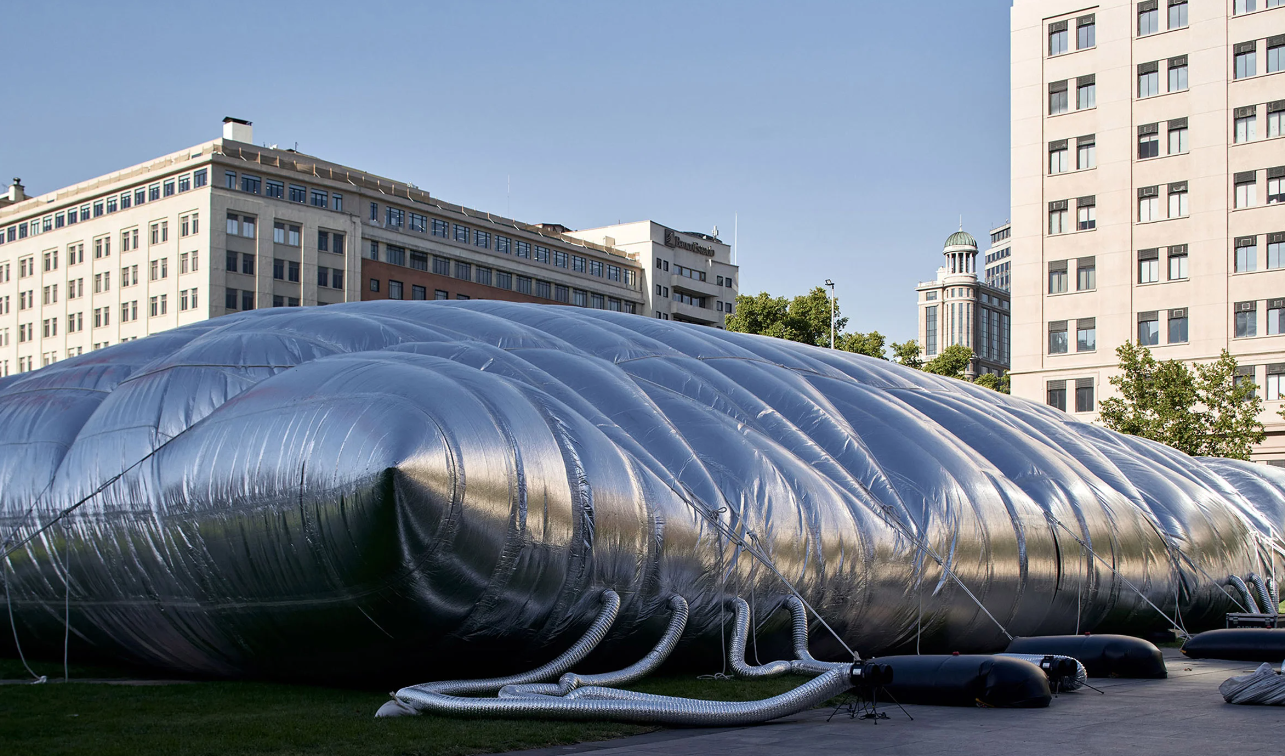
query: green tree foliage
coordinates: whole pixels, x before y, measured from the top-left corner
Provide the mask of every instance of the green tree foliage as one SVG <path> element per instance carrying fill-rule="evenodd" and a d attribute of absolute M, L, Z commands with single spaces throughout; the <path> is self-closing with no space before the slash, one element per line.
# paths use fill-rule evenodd
<path fill-rule="evenodd" d="M 1008 394 L 1010 393 L 1010 378 L 1007 371 L 1002 377 L 991 373 L 979 375 L 974 382 L 978 385 L 991 389 L 998 392 Z"/>
<path fill-rule="evenodd" d="M 1257 418 L 1263 406 L 1252 382 L 1235 382 L 1237 362 L 1225 349 L 1215 362 L 1191 366 L 1176 360 L 1157 361 L 1147 348 L 1127 342 L 1116 350 L 1121 373 L 1108 379 L 1119 395 L 1098 402 L 1099 417 L 1105 426 L 1117 431 L 1158 441 L 1191 455 L 1218 456 L 1244 460 L 1249 458 L 1250 449 L 1265 438 L 1264 428 Z"/>
<path fill-rule="evenodd" d="M 898 343 L 893 343 L 890 345 L 895 361 L 899 364 L 914 369 L 922 369 L 923 365 L 922 355 L 922 351 L 917 341 L 913 339 Z"/>
<path fill-rule="evenodd" d="M 974 355 L 970 348 L 960 345 L 952 345 L 947 347 L 936 357 L 922 366 L 924 371 L 952 378 L 963 379 L 965 371 Z"/>
<path fill-rule="evenodd" d="M 789 299 L 785 297 L 774 297 L 764 291 L 756 295 L 737 295 L 734 313 L 726 319 L 726 330 L 769 336 L 824 347 L 829 347 L 831 330 L 831 304 L 824 287 L 817 287 L 806 294 Z M 835 348 L 885 359 L 884 352 L 885 337 L 876 331 L 867 334 L 842 332 L 849 319 L 840 314 L 839 301 L 834 299 Z"/>

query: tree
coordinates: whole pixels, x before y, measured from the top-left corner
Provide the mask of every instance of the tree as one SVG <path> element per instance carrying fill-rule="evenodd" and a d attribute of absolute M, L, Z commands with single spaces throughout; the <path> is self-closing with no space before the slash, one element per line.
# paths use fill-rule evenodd
<path fill-rule="evenodd" d="M 725 327 L 730 331 L 765 335 L 823 347 L 830 346 L 831 322 L 831 301 L 823 287 L 816 287 L 806 294 L 790 299 L 772 296 L 765 291 L 755 295 L 738 295 L 733 314 L 726 319 Z M 838 298 L 833 301 L 834 315 L 835 348 L 884 359 L 885 336 L 876 331 L 868 333 L 842 333 L 849 319 L 840 315 Z"/>
<path fill-rule="evenodd" d="M 891 348 L 895 361 L 899 364 L 914 369 L 923 369 L 923 362 L 921 356 L 922 351 L 917 341 L 913 339 L 904 342 L 891 344 Z"/>
<path fill-rule="evenodd" d="M 922 366 L 924 371 L 953 378 L 962 379 L 967 368 L 974 355 L 970 348 L 955 344 L 947 347 L 936 357 Z"/>
<path fill-rule="evenodd" d="M 1127 342 L 1116 349 L 1120 373 L 1108 379 L 1120 395 L 1099 401 L 1099 417 L 1104 425 L 1113 430 L 1158 441 L 1191 455 L 1220 456 L 1247 460 L 1251 447 L 1265 439 L 1263 426 L 1257 419 L 1262 403 L 1252 382 L 1236 382 L 1236 360 L 1225 349 L 1213 363 L 1195 365 L 1194 369 L 1179 360 L 1156 361 L 1148 348 Z"/>
<path fill-rule="evenodd" d="M 866 334 L 856 332 L 843 334 L 836 337 L 836 349 L 862 354 L 881 359 L 886 359 L 884 352 L 885 337 L 877 330 Z"/>
<path fill-rule="evenodd" d="M 975 379 L 974 383 L 1001 393 L 1010 394 L 1010 377 L 1007 371 L 1001 376 L 991 373 L 987 373 L 980 375 Z"/>

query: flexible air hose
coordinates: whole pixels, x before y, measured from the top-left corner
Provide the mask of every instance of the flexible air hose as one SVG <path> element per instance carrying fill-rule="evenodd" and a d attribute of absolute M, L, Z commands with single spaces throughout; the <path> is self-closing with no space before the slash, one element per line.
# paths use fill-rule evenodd
<path fill-rule="evenodd" d="M 1246 605 L 1245 609 L 1249 613 L 1260 613 L 1256 602 L 1250 590 L 1242 578 L 1236 575 L 1229 575 L 1228 580 L 1240 593 Z"/>
<path fill-rule="evenodd" d="M 1273 614 L 1277 613 L 1277 605 L 1272 602 L 1270 593 L 1263 579 L 1255 573 L 1249 573 L 1249 579 L 1255 590 L 1265 613 Z"/>

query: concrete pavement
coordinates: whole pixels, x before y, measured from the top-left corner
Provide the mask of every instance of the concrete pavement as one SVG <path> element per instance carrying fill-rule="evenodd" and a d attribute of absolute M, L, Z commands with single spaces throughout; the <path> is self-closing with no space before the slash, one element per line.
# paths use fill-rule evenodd
<path fill-rule="evenodd" d="M 894 706 L 886 709 L 889 720 L 855 720 L 841 714 L 826 722 L 832 710 L 814 710 L 756 727 L 714 730 L 666 730 L 621 740 L 521 752 L 522 756 L 555 756 L 590 753 L 594 756 L 731 756 L 796 756 L 849 753 L 978 755 L 1044 753 L 1066 756 L 1081 754 L 1150 754 L 1214 756 L 1237 753 L 1280 752 L 1285 744 L 1285 708 L 1226 705 L 1216 689 L 1225 678 L 1254 670 L 1255 663 L 1187 660 L 1175 649 L 1165 649 L 1168 680 L 1090 679 L 1104 694 L 1087 689 L 1058 696 L 1046 710 L 1015 710 L 905 706 L 913 721 Z"/>

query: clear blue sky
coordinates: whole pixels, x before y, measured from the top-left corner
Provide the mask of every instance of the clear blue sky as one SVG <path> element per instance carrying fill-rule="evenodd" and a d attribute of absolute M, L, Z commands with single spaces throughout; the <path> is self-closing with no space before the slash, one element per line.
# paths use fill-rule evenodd
<path fill-rule="evenodd" d="M 965 227 L 984 243 L 987 228 L 1007 218 L 1009 203 L 1009 0 L 894 2 L 553 2 L 327 3 L 11 3 L 4 12 L 7 70 L 0 80 L 7 111 L 0 134 L 0 177 L 21 176 L 30 193 L 48 191 L 219 136 L 225 114 L 254 120 L 256 138 L 417 185 L 448 201 L 533 222 L 559 222 L 577 229 L 648 218 L 682 230 L 719 231 L 730 243 L 738 213 L 741 291 L 795 295 L 833 277 L 852 330 L 879 330 L 898 341 L 915 335 L 914 284 L 933 277 L 944 241 L 963 215 Z"/>

